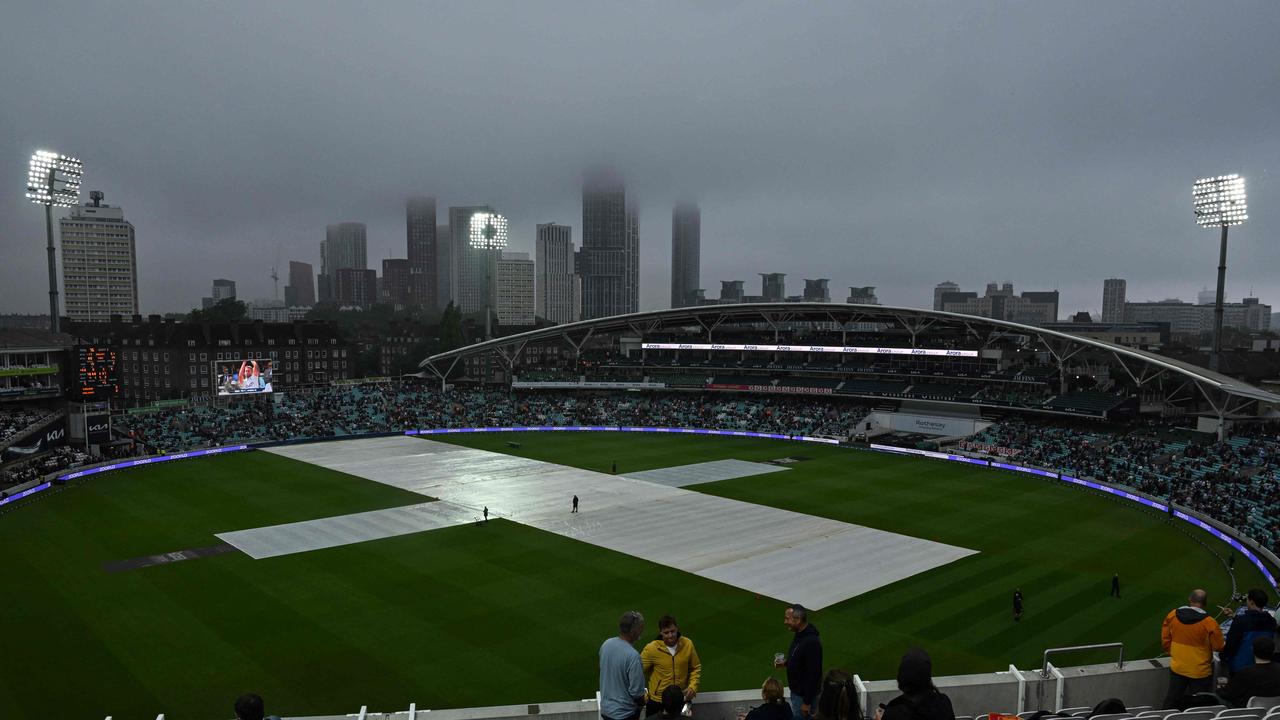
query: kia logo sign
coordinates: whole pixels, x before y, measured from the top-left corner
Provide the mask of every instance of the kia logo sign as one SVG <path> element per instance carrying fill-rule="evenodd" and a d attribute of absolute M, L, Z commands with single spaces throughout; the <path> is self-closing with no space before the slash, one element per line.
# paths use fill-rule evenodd
<path fill-rule="evenodd" d="M 61 439 L 65 436 L 65 429 L 60 428 L 47 432 L 45 440 L 50 443 Z"/>
<path fill-rule="evenodd" d="M 106 431 L 109 430 L 109 424 L 97 424 L 95 425 L 91 425 L 87 428 L 90 433 Z"/>

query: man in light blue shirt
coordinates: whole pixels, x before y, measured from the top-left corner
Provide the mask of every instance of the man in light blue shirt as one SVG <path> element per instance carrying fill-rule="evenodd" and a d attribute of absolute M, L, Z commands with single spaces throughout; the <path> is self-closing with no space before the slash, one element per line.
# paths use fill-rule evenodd
<path fill-rule="evenodd" d="M 600 712 L 603 720 L 637 720 L 644 706 L 647 692 L 640 656 L 633 644 L 642 636 L 644 628 L 644 618 L 638 611 L 628 611 L 621 616 L 619 623 L 619 635 L 605 640 L 599 651 L 600 667 L 599 687 L 600 693 Z"/>

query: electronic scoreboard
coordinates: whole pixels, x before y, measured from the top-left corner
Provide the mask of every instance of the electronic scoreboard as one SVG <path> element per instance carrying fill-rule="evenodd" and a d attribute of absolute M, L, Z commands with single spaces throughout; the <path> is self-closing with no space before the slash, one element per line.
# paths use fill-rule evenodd
<path fill-rule="evenodd" d="M 117 352 L 112 348 L 93 346 L 80 346 L 76 348 L 78 367 L 77 382 L 74 399 L 84 402 L 109 401 L 119 393 L 119 380 Z"/>

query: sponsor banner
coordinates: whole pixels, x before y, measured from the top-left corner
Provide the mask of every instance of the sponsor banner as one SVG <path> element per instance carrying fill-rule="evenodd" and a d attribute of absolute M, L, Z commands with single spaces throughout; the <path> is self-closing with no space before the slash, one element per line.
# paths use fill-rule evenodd
<path fill-rule="evenodd" d="M 635 432 L 719 435 L 816 442 L 834 444 L 839 444 L 839 440 L 750 431 L 691 428 L 638 427 L 626 426 L 516 426 L 514 427 L 501 427 L 418 429 L 404 431 L 404 435 L 437 435 L 467 433 L 562 431 L 577 432 Z"/>
<path fill-rule="evenodd" d="M 643 349 L 668 350 L 723 351 L 805 352 L 894 355 L 911 355 L 945 357 L 978 357 L 978 350 L 939 349 L 929 348 L 894 348 L 863 346 L 778 345 L 766 344 L 677 343 L 656 343 L 646 342 L 641 344 Z"/>
<path fill-rule="evenodd" d="M 59 372 L 59 368 L 56 364 L 49 366 L 17 367 L 4 368 L 0 368 L 0 377 L 14 377 L 44 375 L 55 374 Z"/>
<path fill-rule="evenodd" d="M 1054 472 L 1031 467 L 995 462 L 991 462 L 990 466 L 1002 469 L 1053 478 L 1058 478 L 1059 474 Z"/>
<path fill-rule="evenodd" d="M 667 388 L 666 383 L 652 382 L 589 381 L 583 382 L 551 381 L 542 382 L 538 381 L 515 381 L 510 384 L 513 389 L 651 389 L 655 390 Z"/>
<path fill-rule="evenodd" d="M 1235 538 L 1219 530 L 1215 527 L 1199 519 L 1188 515 L 1181 511 L 1174 510 L 1173 515 L 1178 518 L 1207 532 L 1222 540 L 1247 557 L 1254 565 L 1258 567 L 1273 587 L 1277 586 L 1277 580 L 1262 561 L 1250 550 L 1244 546 Z"/>
<path fill-rule="evenodd" d="M 748 389 L 754 392 L 770 392 L 786 394 L 819 395 L 829 395 L 833 393 L 833 388 L 827 387 L 816 387 L 794 386 L 781 385 L 777 386 L 767 385 L 751 385 Z"/>
<path fill-rule="evenodd" d="M 990 455 L 997 455 L 1003 457 L 1014 457 L 1021 453 L 1021 450 L 990 444 L 967 441 L 963 441 L 957 444 L 961 449 L 984 453 Z"/>
<path fill-rule="evenodd" d="M 815 387 L 785 386 L 746 384 L 713 383 L 706 386 L 707 389 L 724 390 L 734 390 L 764 393 L 812 395 L 833 395 L 833 388 Z"/>
<path fill-rule="evenodd" d="M 903 454 L 908 454 L 936 459 L 954 461 L 986 466 L 988 462 L 984 460 L 942 452 L 871 443 L 870 447 L 874 450 L 886 451 Z"/>
<path fill-rule="evenodd" d="M 247 450 L 251 449 L 249 445 L 236 445 L 234 446 L 225 446 L 166 455 L 149 457 L 98 466 L 58 476 L 59 480 L 70 480 L 93 475 L 113 470 L 122 469 L 176 460 Z"/>
<path fill-rule="evenodd" d="M 51 482 L 44 482 L 15 494 L 4 498 L 0 500 L 0 506 L 19 500 L 39 492 L 47 489 L 51 486 Z"/>
<path fill-rule="evenodd" d="M 0 454 L 0 460 L 9 461 L 20 459 L 42 453 L 61 445 L 65 445 L 67 440 L 66 421 L 65 416 L 55 419 L 15 441 Z"/>
<path fill-rule="evenodd" d="M 86 435 L 89 444 L 103 444 L 109 442 L 111 438 L 110 414 L 100 414 L 98 415 L 85 415 L 86 429 Z"/>
<path fill-rule="evenodd" d="M 878 419 L 882 422 L 887 419 L 889 427 L 894 431 L 940 436 L 964 436 L 971 435 L 977 431 L 975 419 L 941 416 L 918 415 L 907 413 L 877 413 Z"/>

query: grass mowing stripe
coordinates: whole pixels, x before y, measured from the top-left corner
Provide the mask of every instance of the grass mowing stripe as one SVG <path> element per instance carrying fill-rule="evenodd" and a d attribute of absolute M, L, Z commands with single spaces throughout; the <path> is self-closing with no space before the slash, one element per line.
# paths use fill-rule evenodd
<path fill-rule="evenodd" d="M 583 698 L 595 690 L 595 652 L 624 609 L 675 614 L 704 657 L 706 690 L 757 687 L 791 637 L 781 626 L 782 605 L 704 578 L 506 521 L 464 526 L 256 562 L 235 554 L 105 576 L 101 560 L 213 543 L 212 533 L 411 504 L 421 499 L 412 493 L 261 452 L 156 466 L 110 475 L 0 520 L 0 544 L 31 562 L 0 565 L 0 584 L 25 589 L 19 606 L 0 616 L 0 634 L 20 646 L 30 667 L 62 667 L 60 674 L 0 675 L 0 717 L 35 715 L 66 692 L 66 677 L 80 678 L 74 703 L 84 716 L 225 715 L 227 699 L 252 688 L 268 694 L 274 710 L 290 716 L 347 712 L 362 704 L 379 709 L 471 706 Z M 1220 561 L 1159 517 L 1065 486 L 1025 476 L 855 451 L 774 441 L 692 435 L 522 434 L 518 451 L 504 447 L 511 435 L 448 438 L 464 445 L 608 471 L 615 460 L 620 473 L 728 458 L 759 461 L 805 454 L 785 472 L 696 486 L 698 491 L 978 549 L 981 553 L 814 613 L 831 663 L 872 678 L 892 678 L 902 649 L 917 644 L 930 648 L 938 675 L 1038 666 L 1042 649 L 1097 638 L 1124 641 L 1128 656 L 1154 656 L 1163 613 L 1184 600 L 1191 581 L 1219 594 L 1229 585 Z M 91 629 L 101 637 L 85 659 L 105 662 L 104 683 L 81 658 L 78 635 Z M 1015 626 L 1009 616 L 1013 582 L 1028 592 L 1028 616 Z M 1106 598 L 1111 572 L 1121 572 L 1124 600 Z M 1257 572 L 1238 566 L 1244 588 Z M 636 514 L 663 512 L 662 507 L 641 507 Z"/>

